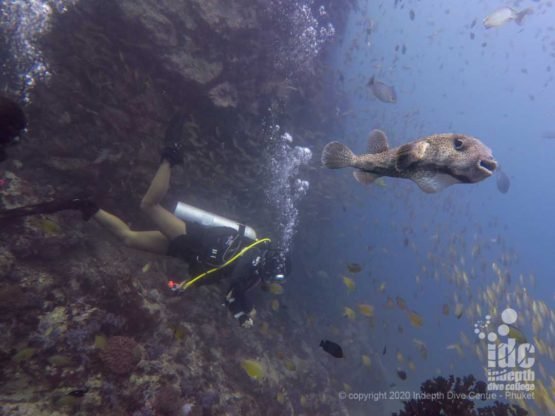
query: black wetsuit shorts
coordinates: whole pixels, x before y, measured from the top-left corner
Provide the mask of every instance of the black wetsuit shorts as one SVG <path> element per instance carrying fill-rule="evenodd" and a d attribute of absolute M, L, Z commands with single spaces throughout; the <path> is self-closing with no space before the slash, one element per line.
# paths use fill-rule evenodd
<path fill-rule="evenodd" d="M 217 267 L 221 265 L 242 247 L 244 246 L 244 241 L 237 241 L 237 231 L 231 228 L 225 227 L 207 227 L 194 223 L 187 223 L 187 233 L 179 236 L 170 241 L 167 253 L 168 256 L 179 258 L 187 262 L 191 269 L 191 274 L 199 273 L 213 267 Z M 234 243 L 229 251 L 228 249 L 233 241 Z"/>

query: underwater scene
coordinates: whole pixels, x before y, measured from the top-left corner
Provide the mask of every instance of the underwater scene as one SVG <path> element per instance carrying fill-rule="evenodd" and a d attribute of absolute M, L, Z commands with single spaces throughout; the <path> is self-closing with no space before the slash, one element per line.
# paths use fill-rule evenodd
<path fill-rule="evenodd" d="M 3 0 L 0 4 L 0 415 L 13 416 L 255 416 L 348 416 L 555 416 L 555 194 L 553 185 L 555 153 L 555 9 L 553 0 L 214 0 Z"/>

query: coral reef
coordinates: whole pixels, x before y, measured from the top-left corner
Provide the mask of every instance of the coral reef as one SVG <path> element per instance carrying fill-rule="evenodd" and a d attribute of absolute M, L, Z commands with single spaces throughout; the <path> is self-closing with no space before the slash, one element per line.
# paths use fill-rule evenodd
<path fill-rule="evenodd" d="M 131 338 L 123 336 L 114 336 L 109 338 L 106 345 L 100 353 L 102 360 L 108 369 L 112 372 L 119 375 L 126 375 L 133 371 L 141 359 L 141 350 L 139 345 Z"/>
<path fill-rule="evenodd" d="M 181 392 L 177 388 L 167 385 L 169 386 L 162 386 L 156 393 L 156 398 L 155 396 L 153 407 L 157 415 L 162 416 L 177 416 L 181 411 L 185 403 L 181 397 Z"/>
<path fill-rule="evenodd" d="M 210 90 L 209 95 L 214 104 L 219 107 L 236 107 L 238 103 L 238 94 L 236 90 L 230 83 L 226 82 L 217 86 Z"/>
<path fill-rule="evenodd" d="M 437 415 L 454 416 L 524 416 L 529 413 L 515 404 L 511 405 L 497 401 L 491 405 L 476 407 L 477 400 L 484 401 L 488 399 L 486 382 L 478 381 L 472 374 L 462 378 L 451 375 L 447 378 L 440 377 L 424 381 L 421 385 L 420 392 L 428 396 L 417 400 L 403 401 L 405 407 L 399 413 L 393 413 L 393 416 L 433 416 Z M 429 397 L 436 397 L 436 399 L 429 399 Z"/>
<path fill-rule="evenodd" d="M 324 73 L 325 50 L 331 43 L 330 22 L 338 33 L 345 23 L 350 3 L 325 0 L 317 5 L 309 1 L 190 0 L 186 1 L 121 0 L 92 2 L 78 1 L 53 10 L 48 31 L 36 36 L 35 46 L 48 70 L 27 92 L 29 129 L 25 144 L 15 149 L 1 174 L 0 208 L 11 208 L 84 192 L 93 195 L 102 207 L 122 217 L 135 229 L 151 230 L 138 205 L 158 165 L 158 155 L 166 123 L 178 108 L 187 111 L 190 150 L 185 156 L 185 167 L 177 169 L 166 203 L 169 207 L 186 194 L 187 202 L 248 223 L 262 235 L 272 231 L 275 214 L 263 196 L 271 137 L 267 126 L 281 124 L 302 140 L 317 146 L 338 130 L 334 100 L 321 98 L 335 94 Z M 178 410 L 192 415 L 207 414 L 279 415 L 297 413 L 345 415 L 344 403 L 329 400 L 342 385 L 329 376 L 325 367 L 310 357 L 319 350 L 306 343 L 306 332 L 291 330 L 293 318 L 286 312 L 275 313 L 261 303 L 256 328 L 246 334 L 220 305 L 226 286 L 199 288 L 178 298 L 167 292 L 166 279 L 186 275 L 186 267 L 177 260 L 147 255 L 122 247 L 91 221 L 84 224 L 76 211 L 2 223 L 0 234 L 0 413 L 13 415 L 170 414 Z M 15 53 L 1 69 L 6 91 L 17 92 L 27 85 Z M 244 358 L 263 361 L 266 377 L 254 381 L 240 369 Z M 163 402 L 168 395 L 175 399 L 170 406 Z M 326 192 L 316 184 L 313 192 Z M 307 207 L 321 213 L 321 206 Z"/>
<path fill-rule="evenodd" d="M 12 253 L 4 248 L 0 247 L 0 279 L 4 279 L 8 276 L 12 269 L 15 261 L 15 258 Z"/>

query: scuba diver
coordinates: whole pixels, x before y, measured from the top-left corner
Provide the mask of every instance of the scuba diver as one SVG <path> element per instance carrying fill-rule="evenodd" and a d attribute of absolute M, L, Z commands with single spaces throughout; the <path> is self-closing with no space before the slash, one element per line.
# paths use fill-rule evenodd
<path fill-rule="evenodd" d="M 7 156 L 5 149 L 9 146 L 17 144 L 22 131 L 26 128 L 27 122 L 25 115 L 21 107 L 15 101 L 0 95 L 0 162 L 6 160 Z"/>
<path fill-rule="evenodd" d="M 128 247 L 153 253 L 180 258 L 189 263 L 189 271 L 193 278 L 180 283 L 169 282 L 170 288 L 177 292 L 185 290 L 194 284 L 214 283 L 225 278 L 230 278 L 230 284 L 223 303 L 242 327 L 248 328 L 252 326 L 256 310 L 245 294 L 261 282 L 266 285 L 284 280 L 291 270 L 289 255 L 284 251 L 273 248 L 269 238 L 257 239 L 255 231 L 249 227 L 180 202 L 173 214 L 159 204 L 169 189 L 171 167 L 183 163 L 184 147 L 182 139 L 185 114 L 177 114 L 172 119 L 166 132 L 165 145 L 161 153 L 161 163 L 141 203 L 141 208 L 157 226 L 157 231 L 134 231 L 122 220 L 99 207 L 92 199 L 79 197 L 70 199 L 42 203 L 0 211 L 0 220 L 38 214 L 44 214 L 67 210 L 80 210 L 83 220 L 93 219 L 121 241 Z"/>

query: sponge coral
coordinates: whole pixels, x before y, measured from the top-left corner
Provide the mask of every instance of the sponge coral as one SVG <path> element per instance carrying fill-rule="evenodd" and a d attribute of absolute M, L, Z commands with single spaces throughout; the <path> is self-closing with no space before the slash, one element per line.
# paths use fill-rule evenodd
<path fill-rule="evenodd" d="M 123 336 L 114 336 L 109 338 L 105 347 L 101 353 L 101 359 L 110 371 L 120 375 L 124 375 L 132 372 L 141 359 L 141 347 L 131 338 Z"/>

